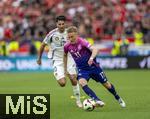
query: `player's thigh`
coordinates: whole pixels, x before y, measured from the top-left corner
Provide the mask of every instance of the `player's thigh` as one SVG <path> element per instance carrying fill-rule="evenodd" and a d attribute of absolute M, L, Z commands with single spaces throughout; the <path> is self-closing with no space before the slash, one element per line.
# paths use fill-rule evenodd
<path fill-rule="evenodd" d="M 88 82 L 90 78 L 90 74 L 89 71 L 80 69 L 78 69 L 77 77 L 78 81 L 83 78 L 87 80 L 87 82 Z"/>
<path fill-rule="evenodd" d="M 68 76 L 70 80 L 72 85 L 77 85 L 77 75 L 75 74 L 68 74 Z"/>
<path fill-rule="evenodd" d="M 94 70 L 90 77 L 96 81 L 97 82 L 99 82 L 103 84 L 107 83 L 107 78 L 105 74 L 101 68 L 98 68 Z"/>
<path fill-rule="evenodd" d="M 67 72 L 69 73 L 68 76 L 72 84 L 72 85 L 76 85 L 77 83 L 77 75 L 75 61 L 74 63 L 73 59 L 69 60 L 68 59 L 67 68 Z"/>
<path fill-rule="evenodd" d="M 59 79 L 65 78 L 64 69 L 63 62 L 59 62 L 61 63 L 57 62 L 53 64 L 54 71 L 54 75 L 56 79 L 57 80 L 61 80 Z"/>
<path fill-rule="evenodd" d="M 70 58 L 69 56 L 67 64 L 67 70 L 70 75 L 72 75 L 77 74 L 76 70 L 76 66 L 74 61 L 71 56 Z"/>
<path fill-rule="evenodd" d="M 86 85 L 87 85 L 88 82 L 90 78 L 89 73 L 89 71 L 79 69 L 78 71 L 78 75 L 77 78 L 79 82 L 79 83 L 82 87 Z"/>

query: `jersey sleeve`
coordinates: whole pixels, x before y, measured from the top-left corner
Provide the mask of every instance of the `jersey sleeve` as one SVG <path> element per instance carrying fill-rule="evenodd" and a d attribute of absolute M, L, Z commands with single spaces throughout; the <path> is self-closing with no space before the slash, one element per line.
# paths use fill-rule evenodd
<path fill-rule="evenodd" d="M 85 40 L 87 39 L 80 39 L 80 41 L 81 45 L 87 48 L 90 48 L 91 44 L 87 41 Z"/>
<path fill-rule="evenodd" d="M 43 42 L 46 44 L 50 44 L 52 41 L 52 35 L 49 35 L 49 34 L 44 38 Z"/>
<path fill-rule="evenodd" d="M 52 40 L 52 36 L 53 38 L 55 31 L 56 33 L 57 29 L 53 29 L 55 30 L 50 31 L 46 36 L 43 41 L 45 44 L 51 44 Z"/>

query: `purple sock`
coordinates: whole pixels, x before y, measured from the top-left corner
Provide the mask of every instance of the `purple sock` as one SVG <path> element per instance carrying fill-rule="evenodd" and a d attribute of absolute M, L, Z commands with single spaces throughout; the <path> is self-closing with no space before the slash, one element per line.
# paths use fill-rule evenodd
<path fill-rule="evenodd" d="M 120 98 L 118 94 L 116 92 L 115 88 L 111 83 L 111 88 L 107 90 L 112 94 L 113 94 L 116 100 L 118 100 Z"/>
<path fill-rule="evenodd" d="M 82 87 L 82 88 L 86 94 L 92 98 L 94 100 L 100 100 L 96 95 L 88 86 L 89 85 L 86 85 Z"/>

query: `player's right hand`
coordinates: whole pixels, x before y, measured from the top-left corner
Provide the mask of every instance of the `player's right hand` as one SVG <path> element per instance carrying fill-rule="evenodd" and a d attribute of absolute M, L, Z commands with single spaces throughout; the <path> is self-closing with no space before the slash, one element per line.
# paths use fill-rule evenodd
<path fill-rule="evenodd" d="M 93 63 L 93 58 L 90 58 L 88 61 L 89 66 L 91 66 Z"/>
<path fill-rule="evenodd" d="M 37 59 L 37 64 L 40 65 L 41 65 L 41 60 L 39 59 Z"/>

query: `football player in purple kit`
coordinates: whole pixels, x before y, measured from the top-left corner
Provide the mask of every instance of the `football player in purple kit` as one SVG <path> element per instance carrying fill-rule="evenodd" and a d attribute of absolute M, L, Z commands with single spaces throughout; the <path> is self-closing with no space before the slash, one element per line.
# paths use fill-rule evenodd
<path fill-rule="evenodd" d="M 67 31 L 68 33 L 68 41 L 64 46 L 64 68 L 67 74 L 67 56 L 68 52 L 71 54 L 76 64 L 76 65 L 78 72 L 78 80 L 84 92 L 94 100 L 95 100 L 97 106 L 103 107 L 105 104 L 95 93 L 88 85 L 88 82 L 90 78 L 91 78 L 97 82 L 100 82 L 115 98 L 119 103 L 121 107 L 126 107 L 126 105 L 122 98 L 118 95 L 116 91 L 114 86 L 108 81 L 103 71 L 100 67 L 98 63 L 96 61 L 96 56 L 98 53 L 98 49 L 91 45 L 84 39 L 78 36 L 78 31 L 76 27 L 74 26 L 70 26 Z"/>

